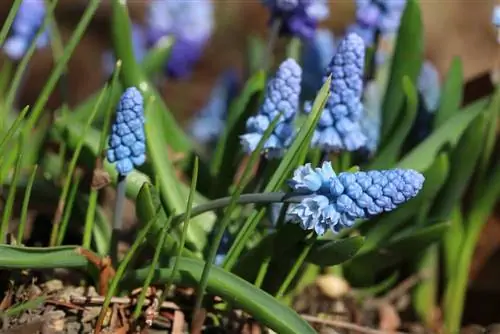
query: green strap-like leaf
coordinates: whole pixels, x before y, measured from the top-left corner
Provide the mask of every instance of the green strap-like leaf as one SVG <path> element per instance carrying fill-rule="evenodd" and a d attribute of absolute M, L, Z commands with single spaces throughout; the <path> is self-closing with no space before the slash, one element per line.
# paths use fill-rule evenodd
<path fill-rule="evenodd" d="M 77 246 L 45 247 L 24 247 L 5 245 L 0 245 L 0 268 L 9 269 L 41 269 L 64 268 L 85 268 L 88 264 L 88 260 L 77 251 L 81 248 Z"/>
<path fill-rule="evenodd" d="M 434 128 L 439 128 L 458 111 L 462 103 L 463 93 L 463 86 L 464 84 L 462 63 L 459 57 L 455 57 L 452 62 L 449 70 L 444 81 L 440 100 L 440 104 L 435 116 L 434 123 Z"/>
<path fill-rule="evenodd" d="M 361 248 L 364 242 L 364 237 L 360 236 L 355 236 L 338 240 L 317 240 L 307 257 L 306 261 L 313 264 L 321 266 L 334 266 L 342 263 L 352 258 Z"/>
<path fill-rule="evenodd" d="M 210 293 L 221 297 L 226 301 L 241 308 L 252 316 L 257 320 L 277 333 L 284 334 L 315 334 L 316 332 L 310 325 L 292 310 L 280 303 L 270 295 L 242 279 L 217 267 L 213 267 L 208 278 L 208 284 L 207 289 Z M 178 270 L 174 278 L 174 283 L 183 285 L 196 286 L 200 280 L 204 265 L 203 261 L 195 259 L 181 258 L 178 264 Z M 125 277 L 125 282 L 129 287 L 141 285 L 148 272 L 148 267 L 131 273 Z M 153 282 L 157 284 L 162 284 L 171 276 L 171 268 L 164 268 L 156 271 L 154 277 Z"/>

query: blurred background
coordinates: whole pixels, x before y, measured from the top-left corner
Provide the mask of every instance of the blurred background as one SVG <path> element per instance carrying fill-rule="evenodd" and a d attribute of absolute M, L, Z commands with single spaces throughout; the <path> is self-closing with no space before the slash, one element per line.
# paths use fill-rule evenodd
<path fill-rule="evenodd" d="M 425 55 L 437 68 L 441 77 L 445 74 L 454 56 L 462 58 L 465 78 L 469 83 L 465 93 L 466 102 L 479 96 L 492 89 L 489 74 L 495 63 L 500 64 L 499 47 L 496 41 L 496 33 L 491 22 L 491 13 L 497 0 L 421 0 L 425 33 Z M 214 0 L 216 7 L 216 30 L 202 59 L 196 66 L 193 75 L 187 79 L 167 82 L 162 86 L 163 94 L 171 110 L 182 123 L 203 106 L 218 75 L 226 68 L 233 67 L 241 70 L 248 39 L 251 35 L 266 37 L 268 13 L 258 0 Z M 102 0 L 100 7 L 92 23 L 70 61 L 68 71 L 70 105 L 76 105 L 101 87 L 106 78 L 102 65 L 102 53 L 110 48 L 109 30 L 111 5 L 109 0 Z M 500 305 L 500 288 L 498 284 L 500 256 L 500 219 L 492 217 L 486 226 L 477 249 L 471 275 L 473 288 L 469 298 L 476 298 L 485 304 Z M 27 79 L 20 96 L 20 105 L 33 104 L 53 67 L 51 48 L 37 50 L 31 62 Z M 87 3 L 85 0 L 60 0 L 55 13 L 64 42 L 68 39 Z M 354 18 L 354 0 L 330 0 L 331 16 L 322 26 L 327 27 L 340 34 Z M 128 0 L 132 19 L 139 21 L 144 19 L 147 0 Z M 0 21 L 4 20 L 11 6 L 12 0 L 1 0 L 0 5 Z M 486 310 L 496 310 L 484 305 L 480 315 L 466 309 L 471 321 L 476 317 L 499 317 L 493 314 L 485 314 Z M 62 101 L 57 88 L 47 104 L 49 108 L 56 108 Z M 483 298 L 486 293 L 489 298 Z"/>

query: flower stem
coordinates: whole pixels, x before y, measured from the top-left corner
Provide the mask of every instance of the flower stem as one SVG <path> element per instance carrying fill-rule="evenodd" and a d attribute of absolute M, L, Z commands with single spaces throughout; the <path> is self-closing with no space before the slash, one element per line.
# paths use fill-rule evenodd
<path fill-rule="evenodd" d="M 278 299 L 282 299 L 285 293 L 290 285 L 292 281 L 296 276 L 300 268 L 304 262 L 312 247 L 317 237 L 315 233 L 313 236 L 309 237 L 301 253 L 283 282 L 275 296 L 277 300 Z"/>
<path fill-rule="evenodd" d="M 118 241 L 120 233 L 122 229 L 123 223 L 123 211 L 125 200 L 126 180 L 126 176 L 119 175 L 117 182 L 117 190 L 113 221 L 113 225 L 111 241 L 111 250 L 110 248 L 112 263 L 114 264 L 118 264 Z"/>
<path fill-rule="evenodd" d="M 281 19 L 277 19 L 273 21 L 273 23 L 269 32 L 269 36 L 266 51 L 262 59 L 262 70 L 266 72 L 268 72 L 267 71 L 271 65 L 271 61 L 275 45 L 277 40 L 278 40 L 279 32 L 281 28 Z"/>

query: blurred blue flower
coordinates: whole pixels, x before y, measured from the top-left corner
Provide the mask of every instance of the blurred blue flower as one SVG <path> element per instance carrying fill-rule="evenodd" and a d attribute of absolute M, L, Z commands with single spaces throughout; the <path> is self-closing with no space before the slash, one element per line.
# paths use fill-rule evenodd
<path fill-rule="evenodd" d="M 46 9 L 44 0 L 23 0 L 21 3 L 16 16 L 11 27 L 11 32 L 3 46 L 4 51 L 9 58 L 13 60 L 18 60 L 22 58 L 28 49 L 38 31 L 42 25 L 46 14 Z M 36 42 L 38 48 L 46 47 L 49 43 L 49 32 L 46 28 L 39 37 Z"/>
<path fill-rule="evenodd" d="M 310 196 L 305 197 L 299 204 L 291 205 L 287 214 L 288 219 L 299 224 L 305 230 L 314 230 L 318 235 L 322 235 L 329 229 L 336 233 L 346 227 L 351 227 L 357 219 L 365 219 L 386 212 L 394 210 L 397 206 L 416 196 L 423 186 L 425 179 L 423 175 L 414 170 L 396 169 L 379 171 L 357 172 L 344 172 L 336 175 L 331 166 L 331 162 L 324 162 L 321 168 L 312 168 L 310 163 L 300 167 L 294 172 L 294 177 L 289 183 L 293 191 L 303 195 L 307 189 Z"/>
<path fill-rule="evenodd" d="M 142 62 L 145 56 L 147 51 L 146 38 L 146 31 L 144 26 L 137 24 L 133 23 L 131 27 L 132 45 L 135 58 L 138 63 Z M 108 75 L 112 73 L 114 69 L 116 60 L 111 49 L 103 54 L 103 62 L 104 72 Z"/>
<path fill-rule="evenodd" d="M 422 94 L 423 100 L 425 104 L 426 109 L 432 112 L 436 111 L 439 105 L 441 90 L 439 75 L 438 71 L 433 64 L 429 61 L 425 61 L 422 65 L 417 84 L 418 91 Z"/>
<path fill-rule="evenodd" d="M 207 144 L 212 143 L 218 139 L 224 129 L 229 105 L 236 95 L 239 87 L 239 81 L 235 72 L 233 71 L 227 71 L 220 77 L 213 90 L 210 96 L 207 104 L 194 118 L 189 127 L 189 131 L 194 138 L 199 142 L 203 144 Z"/>
<path fill-rule="evenodd" d="M 382 95 L 380 92 L 380 88 L 376 82 L 372 81 L 366 84 L 364 94 L 364 114 L 360 121 L 360 125 L 364 134 L 367 138 L 364 147 L 368 152 L 371 155 L 375 153 L 378 147 L 382 120 Z"/>
<path fill-rule="evenodd" d="M 494 10 L 493 8 L 492 22 L 496 27 L 500 27 L 500 3 L 499 5 L 495 5 Z"/>
<path fill-rule="evenodd" d="M 363 114 L 363 106 L 361 102 L 363 83 L 364 58 L 365 54 L 364 44 L 362 40 L 358 35 L 351 33 L 346 36 L 340 43 L 334 56 L 326 71 L 324 81 L 328 76 L 332 75 L 331 92 L 314 133 L 311 145 L 319 148 L 326 152 L 345 150 L 348 151 L 354 151 L 360 149 L 366 142 L 366 138 L 361 129 L 359 122 Z M 311 103 L 306 103 L 305 112 L 310 114 L 311 110 Z"/>
<path fill-rule="evenodd" d="M 355 33 L 362 37 L 368 47 L 374 44 L 377 32 L 379 32 L 383 35 L 396 33 L 399 28 L 402 15 L 406 5 L 407 0 L 356 0 L 356 22 L 348 28 L 348 32 Z"/>
<path fill-rule="evenodd" d="M 254 151 L 267 128 L 278 115 L 282 113 L 281 117 L 271 136 L 264 145 L 264 152 L 267 158 L 274 158 L 281 157 L 285 149 L 290 145 L 294 138 L 295 134 L 294 120 L 298 109 L 300 90 L 301 92 L 301 84 L 302 68 L 292 59 L 286 59 L 280 66 L 274 78 L 269 81 L 267 85 L 265 97 L 257 115 L 250 117 L 247 121 L 246 127 L 247 133 L 240 137 L 245 152 L 250 153 Z"/>
<path fill-rule="evenodd" d="M 146 159 L 146 151 L 144 125 L 145 120 L 143 98 L 139 90 L 133 86 L 125 90 L 116 109 L 116 116 L 108 142 L 107 158 L 110 163 L 116 163 L 116 170 L 120 175 L 125 176 L 132 171 L 134 167 L 142 165 Z"/>
<path fill-rule="evenodd" d="M 169 60 L 166 67 L 166 71 L 169 76 L 177 78 L 184 77 L 190 74 L 193 66 L 199 59 L 214 29 L 214 13 L 213 2 L 209 0 L 185 1 L 187 0 L 152 0 L 149 7 L 148 24 L 148 45 L 153 46 L 160 42 L 164 37 L 171 36 L 175 38 L 174 46 L 172 48 Z"/>
<path fill-rule="evenodd" d="M 264 5 L 270 10 L 271 16 L 270 20 L 271 24 L 279 20 L 280 24 L 280 34 L 289 35 L 297 36 L 303 39 L 311 39 L 318 23 L 319 22 L 326 19 L 329 15 L 329 8 L 326 0 L 261 0 Z"/>
<path fill-rule="evenodd" d="M 302 93 L 305 99 L 313 99 L 317 91 L 321 88 L 323 76 L 328 65 L 335 53 L 337 45 L 337 41 L 333 33 L 327 29 L 319 29 L 314 33 L 314 38 L 304 43 L 304 47 L 302 49 L 302 64 L 303 68 Z"/>

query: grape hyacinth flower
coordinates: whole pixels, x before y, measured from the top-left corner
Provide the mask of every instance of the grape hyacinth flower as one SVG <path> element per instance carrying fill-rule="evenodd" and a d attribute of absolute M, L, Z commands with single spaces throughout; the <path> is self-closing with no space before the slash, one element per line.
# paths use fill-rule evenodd
<path fill-rule="evenodd" d="M 375 42 L 377 32 L 379 32 L 383 35 L 390 35 L 396 33 L 399 28 L 402 15 L 406 5 L 407 0 L 356 0 L 356 23 L 347 28 L 349 32 L 356 33 L 362 37 L 367 46 L 372 46 Z"/>
<path fill-rule="evenodd" d="M 379 143 L 382 119 L 382 94 L 380 94 L 380 88 L 375 81 L 367 82 L 364 94 L 364 114 L 360 121 L 360 125 L 364 134 L 366 137 L 366 142 L 364 147 L 368 152 L 369 155 L 373 155 L 377 150 Z"/>
<path fill-rule="evenodd" d="M 134 167 L 138 167 L 144 163 L 146 159 L 146 151 L 144 127 L 145 118 L 144 117 L 144 111 L 143 98 L 138 89 L 134 87 L 130 87 L 125 90 L 116 109 L 116 117 L 115 122 L 112 126 L 112 130 L 109 139 L 109 147 L 107 151 L 107 158 L 110 163 L 116 163 L 116 169 L 119 175 L 124 177 L 132 171 Z"/>
<path fill-rule="evenodd" d="M 304 44 L 302 55 L 303 76 L 302 81 L 302 93 L 305 99 L 313 99 L 315 94 L 320 89 L 324 72 L 335 53 L 337 45 L 337 41 L 333 33 L 327 29 L 318 29 L 315 33 L 313 39 Z"/>
<path fill-rule="evenodd" d="M 3 46 L 4 51 L 9 58 L 16 61 L 21 59 L 24 55 L 35 37 L 37 32 L 42 25 L 46 14 L 46 9 L 44 0 L 23 0 L 21 3 L 16 16 L 13 22 L 10 35 Z M 38 48 L 46 47 L 49 43 L 49 32 L 46 28 L 39 37 L 36 42 Z"/>
<path fill-rule="evenodd" d="M 190 74 L 193 66 L 199 59 L 214 29 L 214 7 L 211 0 L 186 1 L 187 0 L 152 0 L 149 7 L 148 22 L 148 46 L 158 45 L 164 37 L 171 36 L 176 38 L 170 54 L 169 60 L 166 66 L 166 71 L 169 76 L 176 78 L 184 77 Z"/>
<path fill-rule="evenodd" d="M 497 5 L 496 4 L 493 10 L 492 21 L 492 22 L 495 27 L 496 27 L 497 31 L 497 43 L 500 44 L 500 4 Z"/>
<path fill-rule="evenodd" d="M 270 22 L 272 26 L 278 21 L 280 25 L 280 33 L 284 35 L 290 35 L 299 37 L 302 39 L 311 39 L 313 36 L 318 23 L 328 17 L 329 13 L 329 8 L 326 0 L 262 0 L 262 3 L 269 9 L 271 14 Z"/>
<path fill-rule="evenodd" d="M 288 182 L 294 193 L 308 195 L 298 204 L 291 204 L 286 217 L 293 222 L 298 223 L 303 230 L 314 230 L 318 235 L 322 235 L 329 229 L 334 233 L 338 233 L 342 229 L 353 225 L 356 219 L 366 219 L 382 213 L 391 211 L 417 195 L 422 188 L 425 179 L 423 175 L 416 171 L 409 169 L 397 169 L 377 171 L 357 172 L 344 172 L 337 175 L 334 171 L 330 162 L 324 162 L 321 168 L 312 168 L 310 164 L 301 166 L 295 170 L 293 178 Z"/>
<path fill-rule="evenodd" d="M 276 117 L 282 112 L 279 121 L 273 132 L 264 145 L 264 152 L 267 158 L 277 158 L 282 156 L 285 149 L 290 145 L 294 138 L 295 134 L 294 122 L 298 109 L 301 86 L 301 82 L 302 70 L 295 60 L 289 58 L 282 63 L 276 73 L 275 77 L 268 82 L 264 99 L 257 115 L 251 117 L 247 120 L 246 127 L 247 133 L 240 137 L 243 148 L 246 153 L 250 153 L 255 150 L 265 131 Z"/>
<path fill-rule="evenodd" d="M 202 144 L 207 144 L 215 142 L 223 131 L 224 129 L 229 105 L 236 95 L 238 90 L 238 79 L 236 73 L 233 71 L 227 71 L 220 77 L 213 90 L 210 96 L 207 104 L 195 117 L 189 127 L 189 131 L 196 140 Z"/>
<path fill-rule="evenodd" d="M 422 65 L 417 84 L 418 91 L 422 94 L 423 100 L 425 104 L 426 109 L 432 112 L 436 111 L 439 105 L 440 95 L 441 92 L 439 74 L 437 70 L 433 64 L 429 61 L 425 61 Z"/>
<path fill-rule="evenodd" d="M 324 82 L 331 73 L 332 79 L 330 88 L 331 92 L 314 133 L 311 143 L 312 147 L 316 147 L 326 152 L 339 151 L 356 151 L 366 144 L 366 137 L 362 131 L 359 123 L 363 114 L 363 106 L 361 101 L 363 82 L 364 58 L 365 54 L 364 43 L 358 35 L 350 33 L 340 43 L 334 56 L 325 74 Z M 307 103 L 305 109 L 306 114 L 311 112 L 311 103 Z"/>

